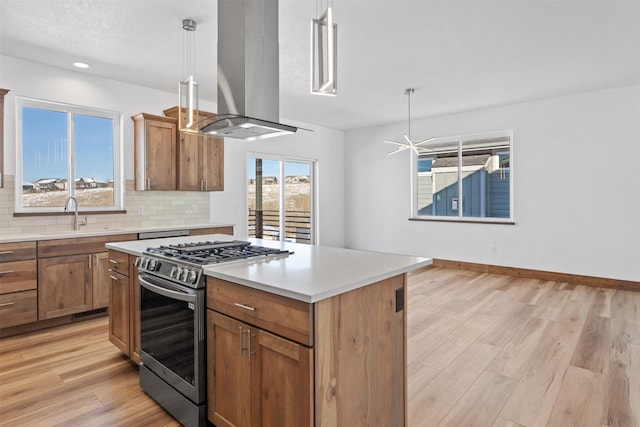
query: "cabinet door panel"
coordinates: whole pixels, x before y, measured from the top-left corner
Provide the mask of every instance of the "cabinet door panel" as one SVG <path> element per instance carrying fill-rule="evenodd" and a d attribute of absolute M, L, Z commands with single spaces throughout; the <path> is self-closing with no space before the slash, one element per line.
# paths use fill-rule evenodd
<path fill-rule="evenodd" d="M 252 347 L 253 353 L 251 363 L 253 426 L 258 427 L 294 427 L 313 426 L 313 378 L 312 361 L 313 353 L 311 349 L 261 330 L 253 329 L 256 337 L 252 336 Z"/>
<path fill-rule="evenodd" d="M 108 275 L 109 281 L 109 341 L 121 350 L 125 355 L 130 355 L 130 340 L 129 307 L 130 301 L 129 278 L 111 270 Z"/>
<path fill-rule="evenodd" d="M 207 309 L 207 351 L 208 419 L 219 427 L 247 427 L 251 425 L 251 394 L 249 360 L 247 352 L 247 333 L 242 332 L 249 329 L 245 324 Z"/>
<path fill-rule="evenodd" d="M 130 340 L 130 356 L 133 361 L 138 364 L 140 363 L 140 303 L 139 301 L 140 289 L 138 277 L 138 269 L 135 265 L 135 256 L 129 256 L 129 270 L 131 274 L 129 278 L 130 287 L 129 296 L 130 300 L 129 307 L 129 324 L 130 330 L 129 334 Z"/>
<path fill-rule="evenodd" d="M 220 191 L 224 190 L 224 139 L 215 137 L 204 135 L 202 137 L 202 178 L 204 182 L 204 189 L 208 191 Z"/>
<path fill-rule="evenodd" d="M 102 252 L 100 253 L 92 254 L 93 270 L 92 284 L 93 300 L 93 309 L 100 308 L 109 307 L 109 290 L 110 284 L 108 272 L 109 266 L 109 252 Z"/>
<path fill-rule="evenodd" d="M 39 320 L 43 320 L 90 310 L 92 309 L 91 258 L 88 254 L 71 256 L 48 258 L 38 260 L 38 306 Z"/>
<path fill-rule="evenodd" d="M 176 146 L 176 125 L 171 123 L 147 120 L 145 124 L 146 129 L 145 136 L 145 141 L 146 155 L 145 162 L 146 178 L 148 181 L 148 190 L 175 190 L 176 186 L 176 164 L 175 160 Z"/>
<path fill-rule="evenodd" d="M 198 191 L 202 190 L 201 185 L 201 177 L 199 164 L 201 163 L 200 154 L 200 140 L 202 136 L 196 133 L 184 132 L 179 132 L 180 139 L 178 147 L 178 190 L 189 191 Z"/>

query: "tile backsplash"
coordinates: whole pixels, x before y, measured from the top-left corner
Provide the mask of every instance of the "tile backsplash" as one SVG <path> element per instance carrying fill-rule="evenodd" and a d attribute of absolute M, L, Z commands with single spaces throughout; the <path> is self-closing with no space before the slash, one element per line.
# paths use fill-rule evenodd
<path fill-rule="evenodd" d="M 80 219 L 87 218 L 87 225 L 80 228 L 90 230 L 98 230 L 108 228 L 129 228 L 155 226 L 180 226 L 194 224 L 204 224 L 210 222 L 210 198 L 208 192 L 163 191 L 135 191 L 134 180 L 126 180 L 125 203 L 126 214 L 79 214 Z M 22 234 L 72 230 L 73 215 L 30 216 L 20 217 L 14 217 L 14 201 L 15 195 L 14 176 L 5 176 L 4 188 L 0 188 L 0 235 Z"/>

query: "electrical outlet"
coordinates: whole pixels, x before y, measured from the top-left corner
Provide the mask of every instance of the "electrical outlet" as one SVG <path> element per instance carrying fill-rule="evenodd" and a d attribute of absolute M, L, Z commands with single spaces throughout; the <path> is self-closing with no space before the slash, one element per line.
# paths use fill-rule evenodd
<path fill-rule="evenodd" d="M 143 205 L 139 205 L 137 209 L 138 216 L 139 215 L 144 215 L 144 207 Z"/>
<path fill-rule="evenodd" d="M 493 254 L 497 254 L 497 244 L 491 244 L 490 247 L 490 252 Z"/>

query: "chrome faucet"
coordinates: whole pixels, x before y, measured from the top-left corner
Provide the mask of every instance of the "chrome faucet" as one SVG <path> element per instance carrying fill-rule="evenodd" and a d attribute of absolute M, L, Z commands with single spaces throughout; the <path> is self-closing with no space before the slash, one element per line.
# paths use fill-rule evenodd
<path fill-rule="evenodd" d="M 78 203 L 76 198 L 71 196 L 69 197 L 68 197 L 65 203 L 64 212 L 68 212 L 69 210 L 69 205 L 72 200 L 74 203 L 74 219 L 73 230 L 76 231 L 79 229 L 78 220 Z"/>

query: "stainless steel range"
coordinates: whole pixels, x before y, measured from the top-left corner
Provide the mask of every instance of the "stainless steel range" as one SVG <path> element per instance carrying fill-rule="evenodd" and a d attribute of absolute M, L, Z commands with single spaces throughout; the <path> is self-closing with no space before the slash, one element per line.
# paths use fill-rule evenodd
<path fill-rule="evenodd" d="M 243 261 L 249 259 L 289 256 L 289 251 L 252 245 L 248 242 L 234 240 L 229 242 L 215 241 L 184 243 L 148 248 L 136 262 L 140 287 L 140 386 L 155 400 L 185 426 L 207 426 L 206 402 L 205 287 L 206 281 L 203 272 L 203 266 L 211 264 Z"/>

